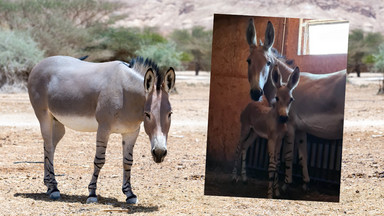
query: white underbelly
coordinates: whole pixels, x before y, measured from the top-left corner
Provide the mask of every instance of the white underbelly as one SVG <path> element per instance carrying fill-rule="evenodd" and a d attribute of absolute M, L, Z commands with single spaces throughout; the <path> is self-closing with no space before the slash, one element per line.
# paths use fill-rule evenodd
<path fill-rule="evenodd" d="M 64 116 L 58 115 L 54 115 L 56 119 L 67 127 L 72 129 L 75 130 L 85 132 L 93 132 L 97 131 L 98 125 L 98 123 L 95 118 L 95 117 L 74 116 L 68 115 L 62 115 Z"/>
<path fill-rule="evenodd" d="M 67 127 L 77 131 L 86 132 L 96 132 L 98 128 L 98 123 L 95 117 L 74 116 L 68 115 L 54 115 L 56 119 Z M 124 124 L 120 122 L 115 122 L 111 127 L 111 133 L 126 133 L 136 131 L 140 126 L 140 122 L 124 123 Z"/>

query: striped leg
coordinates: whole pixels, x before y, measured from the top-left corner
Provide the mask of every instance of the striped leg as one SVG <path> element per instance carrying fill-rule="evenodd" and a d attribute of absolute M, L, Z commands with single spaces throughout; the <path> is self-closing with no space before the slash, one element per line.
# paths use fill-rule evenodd
<path fill-rule="evenodd" d="M 294 147 L 295 133 L 293 129 L 288 129 L 288 132 L 284 140 L 284 156 L 283 154 L 285 161 L 285 177 L 284 184 L 282 188 L 283 191 L 285 191 L 289 188 L 288 187 L 292 182 L 292 173 L 293 159 Z"/>
<path fill-rule="evenodd" d="M 310 181 L 310 177 L 309 176 L 307 162 L 308 158 L 307 149 L 307 135 L 305 132 L 299 131 L 301 132 L 296 132 L 295 142 L 298 146 L 299 163 L 302 169 L 303 185 L 302 187 L 304 191 L 307 191 L 308 189 L 308 185 Z"/>
<path fill-rule="evenodd" d="M 45 115 L 38 116 L 39 118 L 41 130 L 44 141 L 44 183 L 47 187 L 47 193 L 51 199 L 56 200 L 60 198 L 60 193 L 57 187 L 57 182 L 55 178 L 54 167 L 54 154 L 57 144 L 63 136 L 65 132 L 64 126 L 59 122 L 53 119 L 53 116 L 47 112 L 43 114 Z"/>
<path fill-rule="evenodd" d="M 269 157 L 268 174 L 268 187 L 267 198 L 273 198 L 273 189 L 277 186 L 274 184 L 277 184 L 276 180 L 277 176 L 277 164 L 276 146 L 276 137 L 274 136 L 269 136 L 272 137 L 268 139 L 268 153 Z"/>
<path fill-rule="evenodd" d="M 242 163 L 242 159 L 246 160 L 245 159 L 244 152 L 246 152 L 250 144 L 249 145 L 251 139 L 253 139 L 252 134 L 254 134 L 250 128 L 249 127 L 245 128 L 242 127 L 239 142 L 236 148 L 235 160 L 234 164 L 234 168 L 232 172 L 232 182 L 235 183 L 238 181 L 238 170 L 240 169 L 244 180 L 244 176 L 246 181 L 246 174 L 244 171 L 244 175 L 243 177 Z M 241 159 L 241 164 L 240 162 Z"/>
<path fill-rule="evenodd" d="M 123 193 L 127 196 L 126 201 L 129 204 L 136 204 L 138 201 L 137 197 L 132 191 L 130 180 L 131 174 L 131 169 L 133 162 L 133 149 L 139 133 L 140 128 L 138 128 L 135 132 L 131 133 L 122 134 L 122 139 L 123 139 L 122 143 L 123 147 L 123 182 L 122 189 Z"/>
<path fill-rule="evenodd" d="M 94 160 L 94 170 L 92 178 L 88 187 L 89 193 L 89 195 L 86 202 L 89 203 L 93 203 L 97 202 L 97 197 L 96 193 L 97 185 L 97 181 L 100 171 L 105 163 L 105 155 L 108 141 L 110 133 L 110 130 L 99 126 L 97 133 L 96 146 L 96 152 Z"/>

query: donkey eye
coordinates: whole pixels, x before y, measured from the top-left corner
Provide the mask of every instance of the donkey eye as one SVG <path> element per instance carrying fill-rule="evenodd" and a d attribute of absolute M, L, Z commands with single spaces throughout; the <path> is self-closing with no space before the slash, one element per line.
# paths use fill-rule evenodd
<path fill-rule="evenodd" d="M 291 97 L 290 99 L 290 103 L 294 101 L 294 98 Z"/>
<path fill-rule="evenodd" d="M 279 98 L 277 97 L 275 97 L 276 102 L 279 101 Z"/>
<path fill-rule="evenodd" d="M 168 115 L 168 118 L 171 118 L 172 113 L 171 111 Z"/>
<path fill-rule="evenodd" d="M 267 66 L 270 66 L 271 65 L 271 61 L 268 61 L 267 64 Z"/>
<path fill-rule="evenodd" d="M 151 118 L 151 117 L 149 113 L 147 112 L 145 112 L 145 115 L 148 119 L 149 121 Z"/>
<path fill-rule="evenodd" d="M 248 59 L 246 60 L 249 66 L 251 63 L 251 59 Z"/>

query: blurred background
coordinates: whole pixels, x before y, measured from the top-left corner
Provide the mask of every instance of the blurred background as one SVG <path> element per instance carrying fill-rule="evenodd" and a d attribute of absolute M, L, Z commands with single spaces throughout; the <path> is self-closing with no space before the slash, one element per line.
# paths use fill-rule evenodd
<path fill-rule="evenodd" d="M 70 0 L 66 1 L 48 0 L 0 0 L 0 92 L 25 91 L 25 84 L 29 73 L 33 66 L 43 58 L 54 55 L 67 55 L 75 57 L 89 56 L 88 61 L 100 62 L 114 60 L 128 61 L 132 58 L 139 55 L 153 59 L 162 67 L 173 66 L 178 71 L 189 70 L 198 75 L 199 71 L 210 71 L 213 19 L 213 14 L 218 13 L 269 16 L 302 17 L 317 19 L 338 19 L 350 21 L 350 27 L 348 65 L 348 72 L 356 72 L 358 76 L 363 72 L 384 72 L 384 17 L 378 14 L 384 14 L 384 2 L 377 0 L 358 1 L 336 0 L 329 1 L 321 0 L 293 0 L 289 1 L 271 0 L 252 1 L 248 0 L 227 0 L 216 2 L 209 2 L 201 0 L 187 0 L 177 1 L 167 0 L 129 1 L 109 0 Z"/>

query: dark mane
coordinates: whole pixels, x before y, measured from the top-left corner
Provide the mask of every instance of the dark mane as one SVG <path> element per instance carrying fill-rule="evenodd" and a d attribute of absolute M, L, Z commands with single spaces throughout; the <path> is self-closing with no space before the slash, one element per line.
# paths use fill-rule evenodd
<path fill-rule="evenodd" d="M 155 74 L 157 78 L 156 88 L 157 90 L 160 89 L 162 83 L 164 78 L 164 73 L 159 72 L 159 68 L 155 62 L 150 59 L 141 57 L 142 56 L 138 56 L 138 57 L 131 59 L 130 64 L 129 62 L 129 67 L 142 74 L 142 75 L 146 75 L 145 74 L 150 67 Z"/>
<path fill-rule="evenodd" d="M 274 56 L 281 61 L 282 61 L 288 65 L 288 66 L 293 68 L 295 67 L 294 60 L 290 59 L 287 59 L 285 55 L 284 57 L 281 53 L 279 53 L 277 49 L 273 48 L 271 48 L 271 51 Z"/>

